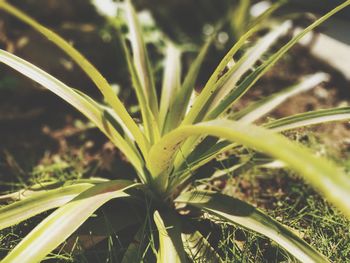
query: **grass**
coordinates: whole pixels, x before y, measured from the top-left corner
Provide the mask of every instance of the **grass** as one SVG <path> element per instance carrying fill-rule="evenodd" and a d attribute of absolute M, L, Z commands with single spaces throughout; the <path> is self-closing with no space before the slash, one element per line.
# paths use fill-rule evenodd
<path fill-rule="evenodd" d="M 249 201 L 265 211 L 272 217 L 295 230 L 300 236 L 333 262 L 349 262 L 350 254 L 350 221 L 298 177 L 294 172 L 284 169 L 269 169 L 256 167 L 240 175 L 232 177 L 225 185 L 222 191 Z M 275 243 L 254 233 L 250 233 L 238 228 L 222 224 L 219 245 L 221 252 L 225 255 L 227 262 L 298 262 Z M 342 149 L 326 146 L 325 141 L 308 130 L 299 130 L 288 135 L 316 151 L 325 155 L 330 155 L 339 163 L 343 162 L 339 157 L 350 153 Z M 350 171 L 344 162 L 342 165 L 350 176 Z"/>
<path fill-rule="evenodd" d="M 305 240 L 334 262 L 348 262 L 350 255 L 350 222 L 291 171 L 282 169 L 255 168 L 239 175 L 231 177 L 223 186 L 214 182 L 214 187 L 218 187 L 225 193 L 236 196 L 254 204 L 282 223 L 294 229 Z M 210 234 L 213 243 L 217 244 L 219 254 L 228 262 L 297 262 L 275 243 L 258 235 L 227 224 L 223 223 Z M 89 171 L 101 171 L 101 167 L 93 162 L 87 165 L 84 161 L 84 149 L 77 149 L 73 147 L 59 158 L 53 154 L 46 158 L 43 164 L 35 166 L 29 176 L 25 179 L 25 183 L 31 185 L 39 181 L 56 180 L 61 181 L 79 179 L 86 176 Z M 128 228 L 126 230 L 114 233 L 107 239 L 92 249 L 77 256 L 60 250 L 53 252 L 45 262 L 99 262 L 118 262 L 122 251 L 126 249 L 122 241 L 136 229 Z M 13 227 L 0 231 L 0 254 L 5 255 L 9 249 L 13 248 L 21 239 L 28 232 L 49 213 L 44 213 Z M 328 153 L 332 151 L 332 157 L 337 150 L 328 148 L 321 139 L 308 130 L 301 130 L 297 133 L 293 132 L 288 135 L 297 139 L 304 144 L 319 152 L 326 148 Z M 147 252 L 152 251 L 152 238 L 148 237 Z M 85 131 L 79 142 L 90 141 Z M 19 189 L 23 188 L 23 184 L 17 183 L 11 187 Z M 102 215 L 104 209 L 110 209 L 109 205 L 105 206 L 97 212 Z M 109 220 L 105 217 L 106 226 L 111 227 Z M 75 251 L 80 251 L 78 246 Z"/>

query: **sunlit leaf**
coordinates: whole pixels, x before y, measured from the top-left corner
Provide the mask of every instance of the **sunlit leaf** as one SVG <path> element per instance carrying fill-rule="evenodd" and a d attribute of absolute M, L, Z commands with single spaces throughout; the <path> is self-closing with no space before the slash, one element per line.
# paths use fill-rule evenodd
<path fill-rule="evenodd" d="M 181 52 L 179 48 L 172 43 L 169 42 L 167 45 L 166 54 L 164 65 L 164 72 L 162 90 L 160 105 L 159 116 L 159 120 L 160 126 L 163 130 L 165 124 L 166 118 L 174 102 L 176 94 L 178 93 L 181 86 Z"/>
<path fill-rule="evenodd" d="M 171 169 L 174 156 L 179 149 L 181 142 L 191 136 L 206 135 L 219 137 L 240 144 L 271 156 L 284 162 L 291 168 L 298 172 L 308 182 L 349 217 L 350 217 L 350 203 L 346 201 L 350 198 L 350 180 L 341 170 L 328 160 L 314 156 L 312 153 L 302 146 L 292 142 L 280 135 L 266 129 L 249 124 L 226 120 L 223 119 L 200 123 L 195 125 L 189 125 L 183 126 L 166 135 L 155 145 L 151 149 L 149 157 L 153 166 L 150 167 L 153 174 L 161 176 L 169 169 Z"/>
<path fill-rule="evenodd" d="M 14 69 L 53 92 L 78 110 L 82 113 L 100 129 L 127 157 L 130 161 L 141 174 L 143 167 L 141 159 L 138 155 L 137 151 L 132 147 L 115 128 L 115 127 L 108 117 L 108 111 L 104 110 L 104 108 L 99 106 L 96 102 L 86 95 L 79 91 L 72 89 L 57 79 L 30 63 L 18 57 L 3 50 L 0 50 L 0 61 Z"/>
<path fill-rule="evenodd" d="M 22 262 L 23 258 L 28 263 L 37 263 L 44 259 L 47 254 L 48 254 L 63 242 L 101 206 L 105 203 L 112 199 L 130 196 L 125 192 L 128 188 L 135 187 L 134 183 L 127 181 L 117 180 L 97 185 L 83 192 L 68 203 L 56 210 L 49 216 L 45 219 L 28 234 L 2 261 L 3 263 L 16 262 Z"/>
<path fill-rule="evenodd" d="M 96 68 L 80 53 L 65 40 L 54 32 L 35 21 L 24 13 L 5 1 L 0 1 L 0 8 L 11 14 L 32 27 L 61 49 L 76 62 L 95 84 L 99 88 L 105 99 L 115 111 L 133 135 L 141 150 L 145 153 L 148 147 L 148 144 L 139 128 L 127 111 L 124 106 L 106 80 Z"/>
<path fill-rule="evenodd" d="M 315 87 L 321 83 L 328 80 L 329 76 L 324 73 L 317 73 L 307 77 L 299 83 L 290 87 L 279 92 L 264 98 L 246 107 L 240 111 L 229 117 L 241 121 L 251 123 L 266 115 L 285 101 L 289 98 L 299 93 L 307 91 Z"/>
<path fill-rule="evenodd" d="M 346 7 L 350 4 L 350 0 L 343 3 L 332 10 L 317 20 L 294 37 L 286 44 L 282 48 L 276 52 L 268 59 L 264 63 L 258 67 L 250 74 L 238 85 L 236 89 L 223 99 L 217 107 L 210 112 L 206 118 L 208 120 L 214 119 L 219 116 L 225 112 L 255 84 L 271 67 L 301 39 L 307 34 L 332 16 Z"/>
<path fill-rule="evenodd" d="M 95 185 L 86 183 L 87 184 L 81 184 L 65 186 L 60 187 L 52 190 L 42 191 L 22 200 L 0 208 L 0 230 L 19 223 L 29 218 L 41 213 L 49 210 L 55 208 L 62 206 L 70 201 L 82 192 L 90 188 Z"/>
<path fill-rule="evenodd" d="M 335 108 L 320 110 L 312 111 L 294 115 L 279 119 L 271 121 L 265 124 L 264 123 L 264 127 L 271 129 L 275 131 L 283 131 L 302 127 L 319 124 L 336 121 L 344 121 L 350 119 L 350 107 L 338 107 L 340 108 Z"/>
<path fill-rule="evenodd" d="M 160 213 L 158 210 L 154 214 L 154 220 L 156 224 L 158 230 L 159 236 L 159 248 L 157 258 L 157 262 L 160 263 L 166 262 L 173 263 L 177 263 L 186 262 L 185 257 L 185 253 L 184 248 L 181 237 L 181 227 L 177 218 L 175 214 L 164 212 Z"/>

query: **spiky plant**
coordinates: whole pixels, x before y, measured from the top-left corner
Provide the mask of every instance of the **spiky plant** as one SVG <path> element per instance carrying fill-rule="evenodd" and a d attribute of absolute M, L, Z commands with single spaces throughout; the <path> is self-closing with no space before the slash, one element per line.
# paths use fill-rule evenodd
<path fill-rule="evenodd" d="M 2 0 L 0 7 L 34 28 L 68 54 L 84 71 L 96 85 L 103 95 L 107 105 L 102 105 L 83 93 L 68 86 L 32 64 L 4 50 L 0 50 L 0 61 L 21 73 L 55 93 L 82 113 L 103 132 L 127 158 L 134 168 L 135 181 L 94 179 L 44 184 L 5 197 L 16 201 L 0 208 L 0 228 L 4 229 L 51 209 L 56 209 L 40 223 L 16 246 L 7 255 L 2 262 L 39 262 L 77 231 L 104 204 L 122 199 L 130 206 L 145 207 L 144 220 L 130 217 L 131 209 L 118 210 L 117 230 L 134 224 L 138 230 L 134 239 L 143 240 L 148 229 L 151 237 L 155 228 L 157 235 L 153 240 L 154 249 L 148 249 L 148 253 L 137 253 L 146 250 L 144 242 L 132 242 L 124 255 L 123 262 L 139 262 L 143 255 L 156 258 L 158 262 L 185 262 L 190 260 L 190 255 L 196 255 L 200 261 L 217 262 L 222 261 L 198 226 L 198 222 L 205 218 L 215 223 L 224 222 L 252 230 L 273 240 L 302 262 L 328 262 L 324 257 L 291 230 L 244 201 L 217 192 L 207 191 L 205 187 L 192 188 L 191 184 L 196 178 L 196 170 L 222 153 L 229 152 L 233 155 L 244 147 L 266 154 L 281 161 L 294 170 L 330 202 L 350 218 L 350 179 L 331 162 L 316 156 L 305 148 L 277 133 L 286 130 L 329 121 L 344 120 L 350 117 L 350 108 L 338 108 L 309 112 L 265 123 L 260 126 L 252 124 L 290 96 L 300 91 L 308 89 L 325 80 L 326 76 L 321 73 L 307 78 L 300 83 L 231 115 L 229 119 L 226 113 L 286 52 L 304 36 L 327 19 L 350 4 L 350 0 L 346 1 L 316 21 L 294 37 L 256 67 L 256 62 L 263 57 L 271 45 L 291 28 L 291 22 L 287 21 L 275 27 L 233 63 L 232 58 L 251 36 L 264 25 L 255 22 L 222 60 L 198 96 L 194 95 L 195 81 L 210 43 L 205 44 L 192 64 L 182 82 L 180 64 L 181 51 L 174 45 L 169 43 L 167 48 L 162 91 L 158 100 L 151 67 L 136 14 L 129 0 L 124 1 L 124 10 L 131 43 L 131 51 L 127 48 L 126 39 L 122 39 L 127 64 L 140 108 L 142 123 L 138 125 L 130 115 L 109 84 L 93 65 L 68 43 L 52 31 L 41 25 L 8 3 Z M 143 221 L 148 221 L 149 229 L 142 226 Z"/>

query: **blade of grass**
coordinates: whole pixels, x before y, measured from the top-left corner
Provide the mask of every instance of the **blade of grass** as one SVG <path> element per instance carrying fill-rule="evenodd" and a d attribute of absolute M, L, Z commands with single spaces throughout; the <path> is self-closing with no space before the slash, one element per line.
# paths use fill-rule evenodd
<path fill-rule="evenodd" d="M 210 214 L 220 218 L 232 224 L 238 225 L 266 236 L 273 240 L 302 262 L 307 262 L 311 263 L 318 262 L 329 262 L 327 259 L 290 230 L 254 207 L 245 202 L 228 196 L 212 192 L 196 191 L 185 193 L 176 199 L 177 202 L 186 203 L 192 206 L 200 208 Z"/>
<path fill-rule="evenodd" d="M 103 95 L 107 103 L 109 103 L 133 135 L 143 154 L 146 154 L 150 144 L 148 142 L 135 122 L 128 113 L 124 106 L 106 80 L 96 68 L 80 53 L 70 45 L 67 41 L 49 29 L 40 24 L 15 7 L 5 1 L 0 1 L 0 8 L 32 27 L 44 36 L 62 50 L 77 63 L 80 67 L 95 84 L 99 89 Z"/>
<path fill-rule="evenodd" d="M 346 201 L 350 198 L 350 180 L 343 172 L 330 161 L 315 156 L 305 148 L 298 144 L 294 143 L 280 135 L 266 129 L 254 125 L 241 123 L 222 119 L 218 120 L 191 125 L 183 126 L 166 135 L 155 145 L 151 148 L 149 157 L 153 166 L 151 167 L 153 174 L 157 174 L 162 175 L 164 171 L 172 168 L 172 162 L 181 142 L 191 136 L 206 135 L 214 136 L 232 141 L 271 156 L 284 162 L 291 168 L 297 172 L 308 182 L 344 213 L 348 217 L 350 217 L 350 203 Z"/>
<path fill-rule="evenodd" d="M 121 198 L 129 196 L 125 191 L 138 185 L 128 181 L 118 180 L 97 185 L 83 192 L 68 203 L 55 211 L 48 217 L 44 220 L 27 235 L 2 261 L 3 263 L 16 262 L 22 262 L 24 258 L 27 263 L 35 263 L 40 262 L 53 250 L 63 242 L 101 206 L 110 200 L 116 198 Z"/>
<path fill-rule="evenodd" d="M 143 241 L 144 237 L 142 236 L 144 231 L 143 227 L 140 227 L 140 228 L 136 234 L 135 233 L 134 239 L 129 245 L 123 256 L 121 263 L 127 263 L 142 262 L 141 256 L 142 250 Z"/>

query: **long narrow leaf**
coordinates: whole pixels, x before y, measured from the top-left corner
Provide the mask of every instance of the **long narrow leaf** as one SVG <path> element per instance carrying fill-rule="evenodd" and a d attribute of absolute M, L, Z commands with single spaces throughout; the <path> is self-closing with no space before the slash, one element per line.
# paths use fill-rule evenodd
<path fill-rule="evenodd" d="M 159 236 L 159 248 L 157 258 L 157 262 L 160 263 L 166 262 L 173 263 L 179 263 L 186 262 L 185 257 L 185 253 L 184 248 L 181 237 L 181 227 L 177 218 L 176 215 L 169 213 L 156 211 L 154 214 L 154 220 L 156 224 L 158 230 Z"/>
<path fill-rule="evenodd" d="M 200 100 L 203 103 L 198 110 L 194 109 L 190 111 L 188 115 L 185 119 L 184 123 L 189 124 L 196 121 L 203 120 L 206 114 L 220 103 L 222 99 L 234 89 L 236 84 L 243 74 L 250 70 L 253 66 L 270 47 L 274 43 L 291 28 L 291 21 L 286 21 L 277 27 L 264 37 L 236 63 L 232 66 L 229 69 L 221 78 L 218 75 L 215 83 L 213 77 L 219 73 L 218 69 L 224 72 L 223 63 L 226 63 L 225 68 L 228 64 L 229 58 L 227 55 L 231 55 L 232 60 L 232 56 L 249 36 L 249 32 L 245 35 L 238 42 L 229 52 L 222 61 L 195 102 L 194 107 L 195 109 Z M 182 146 L 182 155 L 186 157 L 189 153 L 193 151 L 193 145 L 197 140 L 197 138 L 192 138 Z M 183 159 L 181 156 L 177 159 L 177 164 L 182 163 Z M 252 34 L 261 25 L 256 25 L 252 29 Z"/>
<path fill-rule="evenodd" d="M 280 132 L 293 129 L 330 122 L 350 120 L 350 107 L 342 107 L 340 108 L 335 108 L 322 110 L 318 110 L 294 115 L 265 123 L 263 126 L 275 132 Z M 237 144 L 224 141 L 222 141 L 203 153 L 198 152 L 196 148 L 193 152 L 180 167 L 175 166 L 176 171 L 174 175 L 175 179 L 180 174 L 182 176 L 178 178 L 171 185 L 175 185 L 187 179 L 201 166 L 216 158 L 216 156 L 237 146 Z"/>
<path fill-rule="evenodd" d="M 167 45 L 165 63 L 161 98 L 159 114 L 159 123 L 162 130 L 165 124 L 165 122 L 169 109 L 171 109 L 175 97 L 180 88 L 181 84 L 181 53 L 180 49 L 173 44 L 169 42 Z"/>
<path fill-rule="evenodd" d="M 339 108 L 335 108 L 320 110 L 313 111 L 294 115 L 268 122 L 269 123 L 264 124 L 264 127 L 280 132 L 283 131 L 302 127 L 329 122 L 338 121 L 344 121 L 350 119 L 350 107 L 341 107 Z"/>
<path fill-rule="evenodd" d="M 264 74 L 266 72 L 286 53 L 302 38 L 308 33 L 313 30 L 321 24 L 332 16 L 346 7 L 350 5 L 350 0 L 348 0 L 343 3 L 332 10 L 317 20 L 294 37 L 278 51 L 272 55 L 272 56 L 256 69 L 238 85 L 236 89 L 221 101 L 219 105 L 208 114 L 206 120 L 214 119 L 228 110 L 231 106 L 234 103 L 250 89 Z"/>
<path fill-rule="evenodd" d="M 240 0 L 236 9 L 235 7 L 235 11 L 233 15 L 232 23 L 231 23 L 235 32 L 234 32 L 236 36 L 241 36 L 243 32 L 244 33 L 248 23 L 249 19 L 249 10 L 251 5 L 251 1 L 249 0 Z"/>
<path fill-rule="evenodd" d="M 143 241 L 144 239 L 143 235 L 144 230 L 143 227 L 140 227 L 140 228 L 136 234 L 135 234 L 134 238 L 129 245 L 126 250 L 123 256 L 121 263 L 127 263 L 142 262 L 141 255 L 143 251 L 142 251 L 144 243 Z"/>
<path fill-rule="evenodd" d="M 96 68 L 80 53 L 70 45 L 67 41 L 49 29 L 40 24 L 10 4 L 5 1 L 0 1 L 0 8 L 11 14 L 32 27 L 61 49 L 77 63 L 80 67 L 96 85 L 104 96 L 105 100 L 109 103 L 125 124 L 133 135 L 143 153 L 146 153 L 149 146 L 147 141 L 139 128 L 127 111 L 124 106 L 106 80 Z"/>
<path fill-rule="evenodd" d="M 40 261 L 53 250 L 63 242 L 101 206 L 105 203 L 114 198 L 120 198 L 130 196 L 125 191 L 126 189 L 137 186 L 131 182 L 119 180 L 100 184 L 89 189 L 83 192 L 68 203 L 55 211 L 30 232 L 2 261 L 3 263 L 16 262 L 22 262 L 25 258 L 25 262 L 30 263 L 36 263 Z"/>
<path fill-rule="evenodd" d="M 37 194 L 49 191 L 50 190 L 56 189 L 60 187 L 72 185 L 77 184 L 95 184 L 108 181 L 107 179 L 99 178 L 95 177 L 97 178 L 83 179 L 75 180 L 71 181 L 47 182 L 42 182 L 21 190 L 0 196 L 0 203 L 5 202 L 10 203 L 8 202 L 13 202 L 23 200 Z"/>
<path fill-rule="evenodd" d="M 166 120 L 165 129 L 165 133 L 178 126 L 183 119 L 185 115 L 188 108 L 191 96 L 193 94 L 195 86 L 200 70 L 203 65 L 204 60 L 214 39 L 212 36 L 201 49 L 198 55 L 194 61 L 191 65 L 189 70 L 185 78 L 184 82 L 182 86 L 178 91 L 175 98 L 174 103 L 170 109 Z"/>
<path fill-rule="evenodd" d="M 276 43 L 279 38 L 287 33 L 291 29 L 292 25 L 291 21 L 288 20 L 278 26 L 265 36 L 259 40 L 257 44 L 250 50 L 249 49 L 246 53 L 229 71 L 218 83 L 224 82 L 217 92 L 212 95 L 213 99 L 210 106 L 208 110 L 210 110 L 216 107 L 224 97 L 226 97 L 235 87 L 237 83 L 243 75 L 251 69 L 262 56 L 272 45 Z"/>
<path fill-rule="evenodd" d="M 144 90 L 142 86 L 140 77 L 137 73 L 137 69 L 136 65 L 133 60 L 130 52 L 127 46 L 126 40 L 122 32 L 121 28 L 121 23 L 115 19 L 111 19 L 111 23 L 116 29 L 120 42 L 126 61 L 129 72 L 131 76 L 132 85 L 135 91 L 140 108 L 145 132 L 151 144 L 160 136 L 158 126 L 158 121 L 153 114 L 148 101 L 147 95 Z"/>
<path fill-rule="evenodd" d="M 158 118 L 158 103 L 156 91 L 153 78 L 153 74 L 147 52 L 145 44 L 143 38 L 141 27 L 138 20 L 136 13 L 132 5 L 130 0 L 125 0 L 125 7 L 127 22 L 128 23 L 130 39 L 133 53 L 133 57 L 136 70 L 139 78 L 145 95 L 150 108 L 155 118 Z"/>
<path fill-rule="evenodd" d="M 93 184 L 76 184 L 78 185 L 64 186 L 57 189 L 47 191 L 35 194 L 30 197 L 25 199 L 0 208 L 0 230 L 19 223 L 27 219 L 36 215 L 54 208 L 59 207 L 67 203 L 82 192 L 93 186 Z"/>
<path fill-rule="evenodd" d="M 237 120 L 246 122 L 251 123 L 257 120 L 273 110 L 274 109 L 289 98 L 299 93 L 308 91 L 323 82 L 328 80 L 329 76 L 324 73 L 317 73 L 307 77 L 299 83 L 281 91 L 265 98 L 257 102 L 252 104 L 240 111 L 233 115 L 232 118 Z"/>
<path fill-rule="evenodd" d="M 315 262 L 328 262 L 324 257 L 304 241 L 291 231 L 256 208 L 242 201 L 219 193 L 194 191 L 196 192 L 186 193 L 177 198 L 175 201 L 185 203 L 200 208 L 209 213 L 231 223 L 236 224 L 253 231 L 266 236 L 273 240 L 302 262 L 314 263 Z"/>
<path fill-rule="evenodd" d="M 202 112 L 203 106 L 206 105 L 208 100 L 215 91 L 216 87 L 214 87 L 216 83 L 222 76 L 227 66 L 239 49 L 245 44 L 248 39 L 262 27 L 265 23 L 252 23 L 246 33 L 239 38 L 239 39 L 232 47 L 220 62 L 219 64 L 210 77 L 205 86 L 196 100 L 192 108 L 184 119 L 183 124 L 192 124 L 198 119 L 198 115 Z M 282 2 L 274 4 L 260 16 L 258 17 L 256 21 L 261 21 L 273 13 L 277 9 L 281 6 Z"/>
<path fill-rule="evenodd" d="M 297 144 L 290 141 L 282 136 L 263 128 L 252 125 L 226 120 L 216 120 L 193 125 L 183 126 L 164 136 L 161 141 L 152 147 L 149 156 L 150 160 L 153 160 L 151 170 L 155 174 L 161 174 L 168 169 L 171 169 L 174 155 L 178 151 L 180 143 L 189 137 L 204 134 L 218 137 L 226 139 L 256 150 L 269 155 L 284 162 L 291 168 L 298 172 L 302 176 L 315 188 L 349 217 L 350 217 L 350 203 L 347 201 L 350 197 L 350 179 L 342 171 L 329 161 L 315 156 L 305 148 Z"/>
<path fill-rule="evenodd" d="M 134 149 L 119 133 L 110 122 L 106 116 L 107 112 L 101 108 L 90 98 L 88 96 L 69 87 L 49 74 L 30 63 L 14 55 L 0 49 L 0 61 L 14 69 L 48 89 L 60 97 L 86 116 L 91 121 L 123 152 L 141 174 L 143 166 L 141 159 L 138 154 Z"/>

